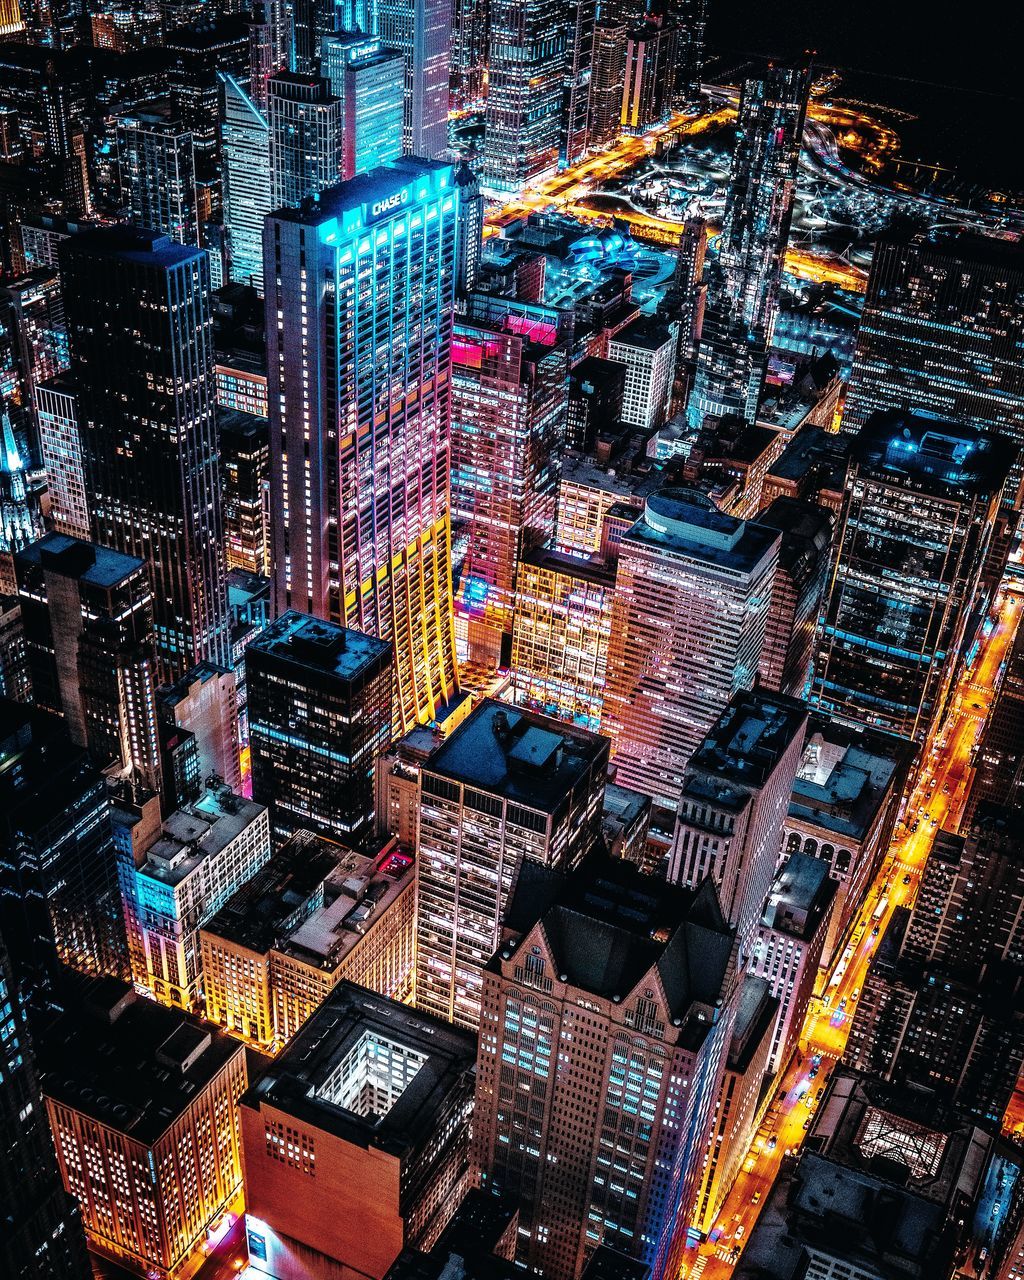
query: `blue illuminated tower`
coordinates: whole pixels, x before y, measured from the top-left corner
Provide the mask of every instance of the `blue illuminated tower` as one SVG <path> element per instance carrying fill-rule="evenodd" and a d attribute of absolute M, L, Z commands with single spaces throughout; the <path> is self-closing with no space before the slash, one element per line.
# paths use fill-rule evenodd
<path fill-rule="evenodd" d="M 233 76 L 221 73 L 224 92 L 224 114 L 222 126 L 224 223 L 227 233 L 230 258 L 230 280 L 250 285 L 262 293 L 263 283 L 262 239 L 263 219 L 272 210 L 269 124 L 267 118 Z"/>
<path fill-rule="evenodd" d="M 401 53 L 384 48 L 379 38 L 356 33 L 337 32 L 323 39 L 321 68 L 341 106 L 342 151 L 341 177 L 347 179 L 401 157 L 403 148 L 405 65 Z"/>

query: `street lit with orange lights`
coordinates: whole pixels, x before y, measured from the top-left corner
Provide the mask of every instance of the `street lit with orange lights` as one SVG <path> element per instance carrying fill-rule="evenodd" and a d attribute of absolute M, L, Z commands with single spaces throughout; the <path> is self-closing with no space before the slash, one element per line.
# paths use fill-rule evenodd
<path fill-rule="evenodd" d="M 995 617 L 988 622 L 972 663 L 961 673 L 941 723 L 932 734 L 894 842 L 820 995 L 812 1000 L 797 1054 L 776 1085 L 773 1097 L 740 1172 L 722 1206 L 713 1229 L 683 1272 L 690 1279 L 719 1280 L 731 1271 L 769 1193 L 784 1155 L 799 1148 L 832 1069 L 843 1053 L 873 952 L 896 907 L 913 905 L 920 877 L 938 829 L 957 829 L 966 801 L 973 753 L 998 683 L 1000 670 L 1024 610 L 1024 603 L 1016 592 L 1000 595 Z M 1024 1121 L 1024 1096 L 1015 1095 L 1021 1115 L 1007 1115 L 1006 1127 Z"/>

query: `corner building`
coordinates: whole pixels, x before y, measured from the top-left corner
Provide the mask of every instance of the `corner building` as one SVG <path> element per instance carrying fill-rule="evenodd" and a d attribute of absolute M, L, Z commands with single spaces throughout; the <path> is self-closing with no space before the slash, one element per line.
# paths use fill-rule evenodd
<path fill-rule="evenodd" d="M 402 160 L 333 188 L 298 210 L 281 210 L 267 218 L 264 236 L 271 455 L 272 543 L 277 613 L 292 608 L 393 641 L 397 666 L 396 722 L 403 729 L 430 717 L 457 688 L 450 572 L 449 477 L 450 378 L 457 198 L 450 166 L 423 160 Z"/>

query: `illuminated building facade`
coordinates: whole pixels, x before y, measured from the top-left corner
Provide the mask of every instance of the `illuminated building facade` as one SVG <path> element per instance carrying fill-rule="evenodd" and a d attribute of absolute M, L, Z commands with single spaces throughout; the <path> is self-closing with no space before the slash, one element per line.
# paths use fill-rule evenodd
<path fill-rule="evenodd" d="M 811 700 L 823 713 L 845 721 L 870 725 L 922 742 L 941 708 L 984 599 L 981 579 L 1014 450 L 1009 442 L 974 430 L 900 412 L 878 412 L 862 428 L 853 443 L 844 503 L 836 535 L 838 550 L 812 682 Z"/>
<path fill-rule="evenodd" d="M 564 347 L 539 344 L 520 334 L 467 323 L 456 323 L 453 336 L 451 434 L 453 527 L 465 533 L 468 543 L 456 607 L 467 628 L 469 657 L 502 666 L 502 646 L 510 647 L 517 575 L 521 556 L 530 549 L 544 545 L 554 536 L 558 462 L 566 409 L 568 354 Z"/>
<path fill-rule="evenodd" d="M 236 889 L 260 869 L 270 857 L 269 816 L 264 806 L 240 797 L 225 787 L 209 788 L 200 799 L 168 816 L 153 842 L 130 861 L 122 855 L 119 868 L 134 982 L 152 993 L 160 1002 L 191 1011 L 200 1009 L 202 997 L 199 927 L 219 910 Z"/>
<path fill-rule="evenodd" d="M 296 207 L 309 197 L 317 195 L 334 186 L 340 180 L 342 161 L 342 126 L 341 103 L 319 76 L 280 71 L 267 80 L 267 113 L 270 141 L 271 202 L 267 210 Z M 268 275 L 264 257 L 264 281 Z"/>
<path fill-rule="evenodd" d="M 602 714 L 615 579 L 614 569 L 599 562 L 587 561 L 554 551 L 542 550 L 527 553 L 520 562 L 516 593 L 512 656 L 513 686 L 517 703 L 595 731 L 599 729 Z"/>
<path fill-rule="evenodd" d="M 483 236 L 485 205 L 478 178 L 464 158 L 455 173 L 454 181 L 459 193 L 455 291 L 457 308 L 465 307 L 467 295 L 476 288 L 483 252 Z"/>
<path fill-rule="evenodd" d="M 401 53 L 385 48 L 379 38 L 348 32 L 337 32 L 323 38 L 321 70 L 341 104 L 342 136 L 341 178 L 345 180 L 400 158 L 403 153 L 403 134 L 405 63 Z"/>
<path fill-rule="evenodd" d="M 648 498 L 642 515 L 620 540 L 602 729 L 612 737 L 617 782 L 652 795 L 657 803 L 674 810 L 682 789 L 688 760 L 735 693 L 753 684 L 761 657 L 780 540 L 775 531 L 719 513 L 706 498 L 687 490 L 667 489 Z"/>
<path fill-rule="evenodd" d="M 225 411 L 218 414 L 221 457 L 221 470 L 224 493 L 224 521 L 227 570 L 238 568 L 266 576 L 270 575 L 269 520 L 269 429 L 267 419 L 240 412 Z"/>
<path fill-rule="evenodd" d="M 10 280 L 0 288 L 0 345 L 8 348 L 10 354 L 4 356 L 4 363 L 12 362 L 0 375 L 0 385 L 7 400 L 27 410 L 32 406 L 35 389 L 44 381 L 58 376 L 67 369 L 69 357 L 63 297 L 59 275 L 54 269 L 37 267 L 18 279 Z"/>
<path fill-rule="evenodd" d="M 218 406 L 228 410 L 234 410 L 264 419 L 268 418 L 267 379 L 266 371 L 241 360 L 219 360 L 216 366 L 216 393 Z"/>
<path fill-rule="evenodd" d="M 293 608 L 382 637 L 393 644 L 397 671 L 396 728 L 433 718 L 456 689 L 449 513 L 451 346 L 457 203 L 450 166 L 409 159 L 358 177 L 323 195 L 316 209 L 277 212 L 268 221 L 265 236 L 266 278 L 282 282 L 267 294 L 268 394 L 271 422 L 271 528 L 277 613 Z"/>
<path fill-rule="evenodd" d="M 603 791 L 609 743 L 598 735 L 486 698 L 422 766 L 420 781 L 416 1006 L 474 1031 L 479 1024 L 483 966 L 501 940 L 501 923 L 514 881 L 525 861 L 564 871 L 578 866 L 600 835 Z"/>
<path fill-rule="evenodd" d="M 285 836 L 303 828 L 340 841 L 356 840 L 372 830 L 374 758 L 392 741 L 394 665 L 390 643 L 289 610 L 251 641 L 246 651 L 247 699 L 253 796 L 271 808 L 275 833 Z"/>
<path fill-rule="evenodd" d="M 377 757 L 375 765 L 375 817 L 377 838 L 395 837 L 403 850 L 415 850 L 418 842 L 419 789 L 419 769 L 442 739 L 439 731 L 425 726 L 416 726 Z"/>
<path fill-rule="evenodd" d="M 594 31 L 593 60 L 591 72 L 589 138 L 591 146 L 596 147 L 614 140 L 620 134 L 624 81 L 626 38 L 626 27 L 621 23 L 605 20 L 602 14 L 602 20 L 597 23 Z"/>
<path fill-rule="evenodd" d="M 459 0 L 455 6 L 452 39 L 452 108 L 462 110 L 482 101 L 488 62 L 488 34 L 489 0 Z"/>
<path fill-rule="evenodd" d="M 41 458 L 46 471 L 51 518 L 57 532 L 88 541 L 90 534 L 90 520 L 81 441 L 78 422 L 78 410 L 74 384 L 64 375 L 36 386 L 34 400 Z"/>
<path fill-rule="evenodd" d="M 117 143 L 123 195 L 130 212 L 130 220 L 137 226 L 155 229 L 181 244 L 199 245 L 199 220 L 192 134 L 178 122 L 162 115 L 144 112 L 118 118 Z"/>
<path fill-rule="evenodd" d="M 63 717 L 72 742 L 87 749 L 100 767 L 115 765 L 150 789 L 160 789 L 160 757 L 154 692 L 155 666 L 152 590 L 145 562 L 98 545 L 51 532 L 16 556 L 16 570 L 34 703 Z"/>
<path fill-rule="evenodd" d="M 61 720 L 37 709 L 5 701 L 0 704 L 0 926 L 17 982 L 25 999 L 45 1001 L 51 1008 L 61 962 L 83 973 L 128 976 L 128 953 L 118 888 L 106 781 L 82 749 L 72 743 Z"/>
<path fill-rule="evenodd" d="M 490 191 L 511 193 L 554 172 L 558 167 L 569 32 L 564 3 L 556 0 L 490 0 L 490 42 L 483 161 L 483 182 Z"/>
<path fill-rule="evenodd" d="M 559 484 L 555 548 L 559 551 L 585 560 L 602 552 L 602 539 L 606 521 L 612 508 L 625 505 L 634 509 L 638 518 L 643 506 L 642 486 L 627 477 L 615 476 L 585 457 L 571 456 L 564 459 Z"/>
<path fill-rule="evenodd" d="M 452 6 L 445 0 L 373 0 L 370 10 L 372 32 L 386 49 L 401 52 L 405 66 L 405 83 L 402 152 L 408 156 L 436 160 L 448 153 L 448 131 L 450 56 L 452 36 Z"/>
<path fill-rule="evenodd" d="M 761 914 L 774 877 L 783 826 L 804 741 L 807 718 L 805 703 L 757 689 L 737 693 L 689 759 L 680 796 L 667 876 L 670 881 L 697 888 L 708 876 L 716 886 L 725 918 L 737 932 L 740 961 L 746 963 L 752 951 Z"/>
<path fill-rule="evenodd" d="M 221 128 L 223 164 L 223 212 L 229 255 L 229 279 L 252 287 L 263 293 L 262 227 L 264 218 L 274 208 L 271 192 L 270 129 L 265 106 L 260 108 L 232 75 L 221 74 L 224 98 L 224 116 Z"/>
<path fill-rule="evenodd" d="M 249 1263 L 252 1276 L 289 1280 L 356 1275 L 381 1280 L 404 1247 L 429 1249 L 454 1212 L 467 1186 L 468 1125 L 473 1106 L 474 1036 L 349 983 L 342 983 L 241 1101 L 241 1121 L 244 1157 Z"/>
<path fill-rule="evenodd" d="M 616 333 L 608 345 L 608 359 L 626 364 L 626 374 L 623 396 L 622 421 L 645 430 L 662 425 L 667 419 L 678 343 L 674 327 L 655 325 L 646 320 L 638 320 Z"/>
<path fill-rule="evenodd" d="M 623 94 L 621 108 L 621 127 L 626 132 L 640 135 L 670 115 L 675 88 L 676 65 L 678 60 L 678 32 L 664 14 L 651 11 L 641 26 L 630 30 L 626 39 Z"/>
<path fill-rule="evenodd" d="M 587 153 L 589 140 L 590 106 L 597 0 L 572 0 L 568 7 L 568 24 L 559 158 L 561 167 L 574 165 Z"/>
<path fill-rule="evenodd" d="M 172 684 L 163 686 L 157 691 L 157 708 L 164 740 L 178 733 L 188 734 L 194 742 L 198 768 L 199 789 L 213 777 L 234 791 L 240 792 L 238 681 L 235 670 L 210 663 L 200 663 Z"/>
<path fill-rule="evenodd" d="M 735 942 L 709 882 L 692 891 L 644 875 L 620 859 L 593 858 L 553 889 L 542 875 L 520 877 L 509 917 L 520 923 L 484 967 L 473 1135 L 473 1169 L 485 1189 L 510 1195 L 520 1204 L 515 1260 L 553 1280 L 574 1280 L 589 1252 L 602 1243 L 645 1261 L 659 1280 L 678 1275 L 688 1228 L 697 1204 L 701 1171 L 732 1032 L 738 991 L 734 958 Z M 682 959 L 700 951 L 701 963 L 693 968 Z"/>
<path fill-rule="evenodd" d="M 227 661 L 229 643 L 215 411 L 209 259 L 205 251 L 178 245 L 155 231 L 112 226 L 73 236 L 61 246 L 61 263 L 94 541 L 151 562 L 157 649 L 162 676 L 172 679 L 201 660 Z"/>
<path fill-rule="evenodd" d="M 688 408 L 692 425 L 700 427 L 706 415 L 736 414 L 753 423 L 767 368 L 767 357 L 777 314 L 783 262 L 788 238 L 810 78 L 808 70 L 772 67 L 763 78 L 743 81 L 739 109 L 739 139 L 733 155 L 715 276 L 710 281 L 695 379 Z"/>
<path fill-rule="evenodd" d="M 40 1042 L 43 1092 L 64 1186 L 78 1202 L 91 1250 L 142 1275 L 169 1280 L 192 1273 L 209 1232 L 228 1211 L 242 1187 L 238 1101 L 247 1087 L 246 1047 L 179 1012 L 143 999 L 124 984 L 107 979 L 90 986 L 78 1008 L 61 1016 Z"/>

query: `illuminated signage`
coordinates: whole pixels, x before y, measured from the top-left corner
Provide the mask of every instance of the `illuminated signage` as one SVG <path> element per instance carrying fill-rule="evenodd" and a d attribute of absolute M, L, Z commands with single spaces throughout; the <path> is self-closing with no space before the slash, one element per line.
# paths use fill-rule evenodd
<path fill-rule="evenodd" d="M 400 208 L 407 204 L 410 196 L 409 187 L 404 187 L 391 195 L 374 202 L 370 208 L 370 222 L 375 221 Z"/>

